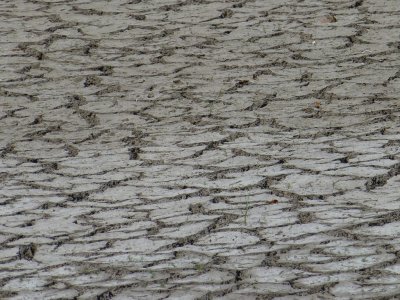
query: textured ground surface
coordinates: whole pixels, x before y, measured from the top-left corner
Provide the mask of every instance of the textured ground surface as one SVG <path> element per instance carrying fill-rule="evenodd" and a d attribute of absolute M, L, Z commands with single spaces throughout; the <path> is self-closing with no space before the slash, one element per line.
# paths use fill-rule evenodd
<path fill-rule="evenodd" d="M 95 0 L 1 0 L 0 9 L 0 299 L 392 299 L 400 294 L 400 8 L 398 0 L 248 0 L 239 1 L 207 0 Z"/>

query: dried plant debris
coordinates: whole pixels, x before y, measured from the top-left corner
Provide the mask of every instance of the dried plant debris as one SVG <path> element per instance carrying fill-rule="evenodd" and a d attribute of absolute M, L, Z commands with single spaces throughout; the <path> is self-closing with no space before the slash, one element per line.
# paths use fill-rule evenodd
<path fill-rule="evenodd" d="M 23 245 L 19 247 L 18 256 L 19 259 L 32 260 L 34 257 L 37 250 L 37 246 L 34 244 L 32 243 L 28 245 Z"/>

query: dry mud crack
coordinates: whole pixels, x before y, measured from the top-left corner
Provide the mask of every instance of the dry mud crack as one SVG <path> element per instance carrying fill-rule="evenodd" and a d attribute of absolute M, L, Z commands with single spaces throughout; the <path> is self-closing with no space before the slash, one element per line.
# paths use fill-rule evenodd
<path fill-rule="evenodd" d="M 400 9 L 398 0 L 301 0 L 244 0 L 240 1 L 204 0 L 94 0 L 2 0 L 0 4 L 0 299 L 370 299 L 397 299 L 400 295 Z"/>

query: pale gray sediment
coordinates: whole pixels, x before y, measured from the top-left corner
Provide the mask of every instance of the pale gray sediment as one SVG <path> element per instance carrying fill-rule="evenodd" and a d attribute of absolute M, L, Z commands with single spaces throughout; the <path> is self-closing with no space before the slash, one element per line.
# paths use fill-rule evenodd
<path fill-rule="evenodd" d="M 20 0 L 0 2 L 0 299 L 392 299 L 400 296 L 400 7 L 397 0 L 320 0 L 167 1 L 145 0 L 81 1 Z"/>

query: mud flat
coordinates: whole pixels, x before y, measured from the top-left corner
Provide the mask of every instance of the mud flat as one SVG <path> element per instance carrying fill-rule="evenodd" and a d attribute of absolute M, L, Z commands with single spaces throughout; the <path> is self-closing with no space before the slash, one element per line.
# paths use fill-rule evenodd
<path fill-rule="evenodd" d="M 146 0 L 80 1 L 21 0 L 0 2 L 0 299 L 382 299 L 394 299 L 400 295 L 400 20 L 400 7 L 397 0 L 274 1 L 256 0 L 229 1 L 199 0 L 166 1 Z"/>

